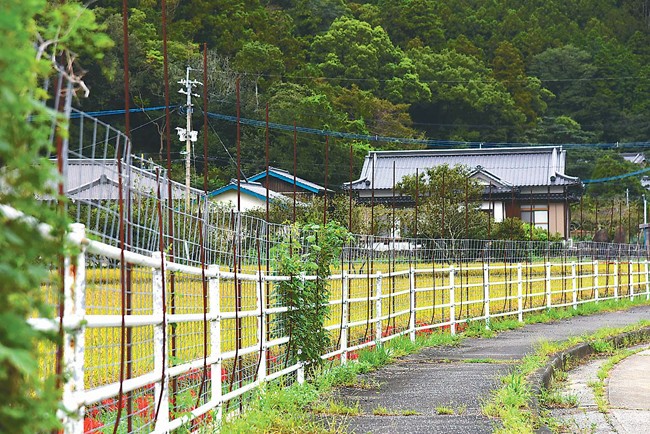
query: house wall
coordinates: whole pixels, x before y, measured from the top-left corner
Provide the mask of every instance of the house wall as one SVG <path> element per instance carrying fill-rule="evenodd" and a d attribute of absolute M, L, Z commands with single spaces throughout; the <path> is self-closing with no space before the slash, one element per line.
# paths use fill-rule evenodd
<path fill-rule="evenodd" d="M 562 202 L 557 203 L 550 203 L 549 212 L 549 230 L 550 234 L 558 233 L 564 238 L 566 238 L 565 216 L 566 210 L 565 204 Z"/>
<path fill-rule="evenodd" d="M 293 197 L 293 193 L 294 189 L 293 184 L 273 177 L 269 177 L 268 188 L 273 191 L 285 194 L 286 196 Z M 297 198 L 305 198 L 312 197 L 315 195 L 310 191 L 306 190 L 296 184 L 296 194 Z M 259 179 L 260 184 L 266 187 L 266 177 Z"/>
<path fill-rule="evenodd" d="M 534 201 L 532 205 L 539 204 L 546 206 L 550 205 L 548 212 L 549 226 L 549 230 L 551 234 L 559 233 L 564 238 L 566 238 L 566 222 L 565 218 L 568 219 L 567 208 L 564 202 L 557 202 L 539 201 Z M 493 205 L 494 218 L 498 222 L 502 221 L 506 218 L 511 217 L 521 218 L 522 204 L 526 206 L 531 205 L 525 198 L 523 202 L 507 200 L 503 202 L 495 201 Z M 382 198 L 389 198 L 393 196 L 390 190 L 379 190 L 375 192 L 375 199 Z M 547 188 L 538 188 L 533 188 L 533 194 L 545 194 L 548 192 Z M 359 196 L 366 199 L 370 198 L 370 191 L 360 191 Z M 489 201 L 482 202 L 481 208 L 485 210 L 489 209 Z M 551 194 L 561 192 L 562 191 L 556 188 L 551 190 Z"/>
<path fill-rule="evenodd" d="M 247 211 L 254 208 L 259 208 L 265 206 L 265 201 L 249 195 L 242 192 L 241 197 L 241 211 Z M 230 203 L 231 208 L 237 208 L 237 191 L 229 190 L 211 198 L 211 200 L 221 203 Z"/>
<path fill-rule="evenodd" d="M 565 217 L 568 218 L 566 214 L 567 209 L 564 202 L 533 202 L 533 205 L 537 205 L 541 204 L 548 207 L 549 230 L 550 234 L 558 233 L 564 238 L 566 238 L 566 224 Z M 514 203 L 507 202 L 506 205 L 506 217 L 514 217 L 521 218 L 521 203 L 516 202 Z M 529 202 L 524 202 L 524 206 L 528 206 Z"/>
<path fill-rule="evenodd" d="M 481 210 L 491 210 L 494 218 L 496 222 L 502 222 L 505 218 L 505 207 L 503 202 L 497 201 L 490 202 L 486 201 L 481 204 Z"/>
<path fill-rule="evenodd" d="M 293 193 L 293 185 L 284 181 L 269 176 L 268 182 L 268 186 L 269 190 L 270 190 L 282 193 Z M 259 179 L 258 183 L 259 181 L 265 188 L 267 184 L 266 176 L 263 178 Z M 302 192 L 302 189 L 300 187 L 296 187 L 296 192 Z"/>

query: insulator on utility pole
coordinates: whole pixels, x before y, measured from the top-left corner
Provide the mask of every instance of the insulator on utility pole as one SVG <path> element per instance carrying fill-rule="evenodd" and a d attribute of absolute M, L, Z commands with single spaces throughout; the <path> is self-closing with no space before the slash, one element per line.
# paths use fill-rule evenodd
<path fill-rule="evenodd" d="M 195 80 L 190 80 L 190 72 L 192 68 L 188 66 L 186 69 L 186 78 L 177 82 L 186 87 L 181 89 L 177 92 L 186 95 L 186 127 L 185 129 L 178 127 L 176 128 L 180 141 L 185 142 L 186 146 L 185 152 L 180 153 L 185 155 L 186 165 L 186 176 L 185 180 L 186 190 L 185 198 L 187 212 L 189 212 L 190 202 L 190 181 L 192 146 L 192 142 L 196 142 L 198 138 L 198 131 L 192 131 L 191 118 L 193 111 L 192 96 L 199 97 L 199 95 L 192 92 L 193 87 L 200 85 L 204 85 L 200 82 Z"/>

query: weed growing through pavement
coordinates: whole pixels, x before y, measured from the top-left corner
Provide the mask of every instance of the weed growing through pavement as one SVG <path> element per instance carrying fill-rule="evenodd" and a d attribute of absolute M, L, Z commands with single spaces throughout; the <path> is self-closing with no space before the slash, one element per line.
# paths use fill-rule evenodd
<path fill-rule="evenodd" d="M 589 336 L 575 337 L 560 343 L 543 342 L 538 345 L 537 351 L 524 357 L 514 372 L 502 379 L 504 386 L 492 392 L 492 396 L 482 409 L 483 413 L 488 416 L 500 419 L 502 426 L 494 432 L 500 433 L 518 433 L 533 432 L 535 428 L 540 422 L 539 418 L 531 409 L 529 405 L 532 399 L 533 394 L 527 380 L 528 376 L 545 365 L 548 361 L 551 355 L 576 345 L 582 342 L 593 342 L 622 333 L 647 327 L 650 323 L 646 321 L 641 321 L 636 324 L 619 329 L 605 328 Z"/>

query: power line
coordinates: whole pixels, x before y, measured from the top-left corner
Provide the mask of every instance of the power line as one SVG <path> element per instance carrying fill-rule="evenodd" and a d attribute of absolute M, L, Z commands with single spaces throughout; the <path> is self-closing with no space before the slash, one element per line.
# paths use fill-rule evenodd
<path fill-rule="evenodd" d="M 620 175 L 602 178 L 585 180 L 581 181 L 585 184 L 603 183 L 622 179 L 638 175 L 645 173 L 650 172 L 650 168 L 646 168 L 640 170 Z"/>
<path fill-rule="evenodd" d="M 637 75 L 639 76 L 593 77 L 544 78 L 536 76 L 527 76 L 519 79 L 499 80 L 492 77 L 488 77 L 484 79 L 442 80 L 420 80 L 421 83 L 430 85 L 433 84 L 456 84 L 479 83 L 527 83 L 531 78 L 540 80 L 540 82 L 552 83 L 573 82 L 615 81 L 637 81 L 650 79 L 650 77 L 643 75 Z M 242 71 L 237 71 L 237 75 L 259 78 L 259 77 L 296 80 L 315 80 L 351 82 L 389 82 L 395 79 L 365 78 L 337 77 L 315 76 L 301 76 L 289 74 L 264 74 Z M 231 71 L 214 71 L 213 73 L 225 75 L 231 75 Z"/>
<path fill-rule="evenodd" d="M 90 116 L 95 117 L 117 115 L 121 115 L 125 114 L 125 109 L 119 110 L 109 110 L 89 112 L 71 113 L 69 118 L 74 119 L 79 118 L 83 116 Z M 129 113 L 145 112 L 163 110 L 167 107 L 163 106 L 155 106 L 157 107 L 140 108 L 136 108 L 128 109 Z M 170 109 L 176 108 L 176 106 L 170 106 Z"/>
<path fill-rule="evenodd" d="M 393 143 L 408 145 L 418 145 L 430 147 L 458 147 L 462 146 L 471 147 L 502 147 L 525 146 L 546 146 L 550 145 L 561 146 L 565 148 L 575 148 L 579 147 L 602 148 L 641 147 L 650 146 L 650 142 L 604 143 L 566 143 L 562 144 L 552 143 L 499 142 L 480 141 L 462 141 L 431 139 L 404 138 L 375 135 L 361 134 L 305 127 L 295 127 L 298 132 L 314 135 L 372 142 Z M 240 124 L 261 128 L 266 128 L 266 121 L 244 118 L 239 118 Z M 223 114 L 208 112 L 208 117 L 215 119 L 233 123 L 237 122 L 237 117 Z M 88 112 L 87 114 L 95 117 L 117 115 L 124 114 L 125 110 L 108 110 L 104 111 Z M 269 128 L 282 131 L 293 131 L 294 125 L 274 123 L 269 123 Z M 165 105 L 156 107 L 132 109 L 129 112 L 139 112 L 159 110 L 165 110 Z M 184 107 L 170 106 L 170 108 L 178 109 L 180 114 L 184 114 Z"/>

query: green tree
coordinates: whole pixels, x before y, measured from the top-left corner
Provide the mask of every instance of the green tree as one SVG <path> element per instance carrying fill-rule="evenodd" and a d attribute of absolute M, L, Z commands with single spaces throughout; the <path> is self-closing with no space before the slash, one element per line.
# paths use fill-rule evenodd
<path fill-rule="evenodd" d="M 451 167 L 447 165 L 440 165 L 422 171 L 419 175 L 419 182 L 415 175 L 404 176 L 398 185 L 401 192 L 413 198 L 418 194 L 418 234 L 427 238 L 478 239 L 487 238 L 487 220 L 489 216 L 480 210 L 480 205 L 484 188 L 482 184 L 475 178 L 471 178 L 471 171 L 468 167 L 462 166 Z"/>
<path fill-rule="evenodd" d="M 349 88 L 343 88 L 339 89 L 333 99 L 333 104 L 341 113 L 348 113 L 348 122 L 361 122 L 364 128 L 358 133 L 383 136 L 406 137 L 420 137 L 421 135 L 412 125 L 408 104 L 394 104 L 387 100 L 379 98 L 371 92 L 361 90 L 357 85 L 353 85 Z M 378 144 L 385 150 L 391 146 Z"/>
<path fill-rule="evenodd" d="M 343 16 L 347 16 L 350 12 L 345 0 L 295 0 L 293 7 L 289 11 L 294 20 L 298 35 L 302 36 L 311 37 L 328 29 L 335 20 Z"/>
<path fill-rule="evenodd" d="M 395 103 L 428 99 L 430 92 L 420 81 L 414 66 L 399 48 L 394 46 L 385 30 L 380 27 L 372 27 L 367 23 L 351 18 L 343 17 L 334 21 L 326 33 L 316 36 L 311 46 L 312 62 L 324 76 L 341 80 L 332 80 L 331 84 L 349 87 L 354 83 L 362 89 L 370 91 Z"/>
<path fill-rule="evenodd" d="M 590 111 L 593 106 L 593 96 L 596 92 L 595 83 L 593 79 L 596 75 L 597 69 L 593 63 L 592 56 L 586 51 L 571 45 L 557 48 L 551 48 L 534 57 L 530 66 L 530 72 L 544 82 L 546 86 L 555 96 L 554 100 L 549 104 L 548 116 L 568 116 L 581 124 L 584 122 L 589 125 L 591 130 L 592 123 L 588 120 L 593 120 Z M 593 131 L 599 136 L 601 131 Z"/>
<path fill-rule="evenodd" d="M 568 116 L 558 116 L 556 117 L 544 117 L 539 119 L 536 126 L 525 134 L 525 140 L 529 142 L 536 143 L 568 144 L 573 143 L 589 143 L 594 141 L 595 137 L 595 133 L 583 131 L 579 123 Z M 567 172 L 573 174 L 574 172 Z"/>
<path fill-rule="evenodd" d="M 239 71 L 253 76 L 255 85 L 255 94 L 256 108 L 259 108 L 259 91 L 258 87 L 267 83 L 272 83 L 280 78 L 279 76 L 284 73 L 285 67 L 283 59 L 283 55 L 279 48 L 270 44 L 258 42 L 247 42 L 236 55 L 234 59 L 234 65 Z"/>
<path fill-rule="evenodd" d="M 382 27 L 387 30 L 393 42 L 405 49 L 417 39 L 420 44 L 435 48 L 442 47 L 445 41 L 444 26 L 436 11 L 436 2 L 432 0 L 381 0 L 378 5 L 381 11 Z"/>
<path fill-rule="evenodd" d="M 587 192 L 589 195 L 600 198 L 624 197 L 626 194 L 626 190 L 629 190 L 629 196 L 634 199 L 640 197 L 645 191 L 641 185 L 639 177 L 627 177 L 605 182 L 596 183 L 588 185 Z M 595 165 L 591 175 L 592 179 L 598 179 L 615 177 L 639 170 L 639 166 L 624 160 L 620 155 L 613 152 L 609 152 L 603 155 L 595 161 Z"/>
<path fill-rule="evenodd" d="M 425 48 L 409 50 L 407 54 L 413 61 L 420 79 L 428 84 L 432 94 L 430 102 L 412 105 L 411 114 L 414 121 L 427 125 L 426 129 L 431 137 L 445 136 L 458 140 L 506 140 L 517 131 L 525 121 L 525 116 L 517 107 L 512 97 L 504 86 L 494 78 L 491 70 L 478 58 L 447 49 L 440 52 Z"/>
<path fill-rule="evenodd" d="M 540 79 L 526 76 L 524 61 L 523 57 L 517 48 L 510 42 L 504 41 L 499 44 L 496 49 L 494 58 L 492 62 L 494 74 L 497 79 L 503 83 L 510 93 L 518 109 L 525 114 L 529 123 L 534 123 L 538 117 L 544 113 L 547 107 L 546 100 L 553 96 L 550 92 L 542 88 Z"/>

